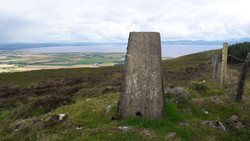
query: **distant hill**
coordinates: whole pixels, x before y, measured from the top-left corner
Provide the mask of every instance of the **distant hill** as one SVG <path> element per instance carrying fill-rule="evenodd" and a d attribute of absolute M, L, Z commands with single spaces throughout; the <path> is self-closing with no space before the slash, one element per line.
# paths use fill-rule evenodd
<path fill-rule="evenodd" d="M 17 50 L 27 48 L 31 48 L 46 47 L 65 46 L 86 46 L 105 45 L 127 45 L 127 42 L 77 42 L 75 43 L 4 43 L 0 44 L 0 50 Z M 250 42 L 250 38 L 243 38 L 241 39 L 236 39 L 238 40 L 233 39 L 227 40 L 216 40 L 212 41 L 200 40 L 185 40 L 167 41 L 162 41 L 162 44 L 175 45 L 220 45 L 224 42 L 228 42 L 229 44 L 233 44 L 243 42 Z"/>
<path fill-rule="evenodd" d="M 233 39 L 225 40 L 215 40 L 211 41 L 201 40 L 185 40 L 169 41 L 162 41 L 163 44 L 167 44 L 180 45 L 220 45 L 225 42 L 228 42 L 230 44 L 234 44 L 244 42 L 250 42 L 250 38 L 244 38 L 240 39 L 236 39 L 238 40 Z"/>
<path fill-rule="evenodd" d="M 109 44 L 116 45 L 120 45 L 125 43 L 93 43 L 95 42 L 91 43 L 85 42 L 87 43 L 8 43 L 0 44 L 0 50 L 17 50 L 27 48 L 32 48 L 47 47 L 64 46 L 87 46 L 104 45 L 111 45 Z"/>

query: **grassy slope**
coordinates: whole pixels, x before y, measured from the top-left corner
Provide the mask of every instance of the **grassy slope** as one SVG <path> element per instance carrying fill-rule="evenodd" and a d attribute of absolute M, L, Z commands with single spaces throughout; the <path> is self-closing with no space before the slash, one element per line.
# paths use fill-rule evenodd
<path fill-rule="evenodd" d="M 116 70 L 120 70 L 123 68 L 120 66 L 115 66 L 113 67 L 92 68 L 81 68 L 69 69 L 65 69 L 45 70 L 40 70 L 28 72 L 23 72 L 9 73 L 1 74 L 0 80 L 0 84 L 1 86 L 5 85 L 9 85 L 21 87 L 26 87 L 34 83 L 37 83 L 41 81 L 53 81 L 53 80 L 66 78 L 77 77 L 85 76 L 92 73 L 96 74 L 108 72 Z"/>
<path fill-rule="evenodd" d="M 111 121 L 110 118 L 116 114 L 122 75 L 122 71 L 123 67 L 119 66 L 94 69 L 70 69 L 46 70 L 14 73 L 0 74 L 0 95 L 1 97 L 0 104 L 0 135 L 2 139 L 7 140 L 105 140 L 164 140 L 167 132 L 172 131 L 176 132 L 177 136 L 172 140 L 248 140 L 250 137 L 250 130 L 238 130 L 234 129 L 226 132 L 201 125 L 201 121 L 206 120 L 218 120 L 223 121 L 233 114 L 237 114 L 242 121 L 250 122 L 250 113 L 247 109 L 250 104 L 249 100 L 239 104 L 233 103 L 228 96 L 226 91 L 220 91 L 214 86 L 212 78 L 212 68 L 210 62 L 211 55 L 220 51 L 211 51 L 186 56 L 169 60 L 163 61 L 164 71 L 164 84 L 165 88 L 178 86 L 182 86 L 191 92 L 193 98 L 198 97 L 202 97 L 205 101 L 204 105 L 199 106 L 191 102 L 179 104 L 170 103 L 167 98 L 165 117 L 161 120 L 135 119 L 129 119 L 117 121 Z M 55 113 L 65 113 L 70 116 L 66 121 L 60 124 L 46 127 L 41 126 L 41 123 L 33 124 L 31 120 L 46 118 Z M 214 104 L 210 103 L 211 98 L 217 94 L 221 95 L 220 98 L 226 102 L 223 104 Z M 128 125 L 133 127 L 130 131 L 122 132 L 117 127 L 122 125 Z M 13 130 L 19 120 L 27 119 L 17 132 Z M 108 105 L 112 105 L 111 112 L 106 112 L 105 110 Z M 202 84 L 202 88 L 193 86 L 200 86 L 199 82 L 206 79 L 206 83 Z M 179 124 L 183 122 L 188 123 L 191 126 L 183 126 Z M 210 111 L 208 115 L 204 114 L 202 110 Z M 76 127 L 84 127 L 77 131 Z"/>

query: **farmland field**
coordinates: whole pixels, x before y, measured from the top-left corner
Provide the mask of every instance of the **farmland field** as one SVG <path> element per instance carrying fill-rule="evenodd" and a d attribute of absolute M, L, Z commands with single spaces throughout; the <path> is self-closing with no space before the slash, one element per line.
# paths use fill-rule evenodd
<path fill-rule="evenodd" d="M 109 66 L 120 65 L 124 63 L 125 55 L 125 53 L 84 53 L 80 52 L 60 53 L 32 53 L 32 52 L 17 50 L 19 51 L 5 51 L 0 53 L 0 73 L 5 72 L 27 71 L 35 70 L 48 69 L 70 68 L 91 67 L 98 67 Z"/>

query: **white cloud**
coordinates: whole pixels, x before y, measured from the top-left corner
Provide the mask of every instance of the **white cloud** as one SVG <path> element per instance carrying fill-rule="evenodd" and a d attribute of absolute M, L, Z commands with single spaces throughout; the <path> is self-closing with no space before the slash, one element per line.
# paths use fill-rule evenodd
<path fill-rule="evenodd" d="M 0 0 L 0 31 L 5 34 L 0 35 L 0 41 L 4 42 L 71 42 L 94 41 L 126 41 L 130 31 L 157 31 L 161 33 L 162 40 L 167 40 L 188 39 L 197 40 L 201 39 L 208 40 L 215 40 L 235 38 L 241 38 L 250 37 L 250 9 L 248 8 L 250 1 L 244 0 L 155 0 L 129 0 L 125 1 L 119 0 Z M 7 21 L 2 15 L 8 16 Z M 9 23 L 14 21 L 15 24 Z"/>

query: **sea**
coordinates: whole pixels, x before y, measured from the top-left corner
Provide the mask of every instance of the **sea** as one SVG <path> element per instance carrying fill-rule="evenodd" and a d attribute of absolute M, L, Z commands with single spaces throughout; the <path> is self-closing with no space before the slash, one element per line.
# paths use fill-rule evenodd
<path fill-rule="evenodd" d="M 57 46 L 47 47 L 31 48 L 23 49 L 30 52 L 41 53 L 57 53 L 76 52 L 104 52 L 108 53 L 118 52 L 125 53 L 127 49 L 127 45 L 92 45 L 90 46 Z M 186 55 L 195 53 L 200 52 L 218 49 L 222 48 L 222 46 L 220 45 L 162 45 L 162 57 L 178 57 Z"/>

